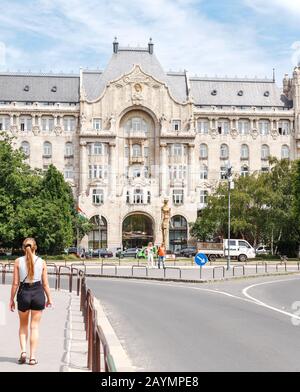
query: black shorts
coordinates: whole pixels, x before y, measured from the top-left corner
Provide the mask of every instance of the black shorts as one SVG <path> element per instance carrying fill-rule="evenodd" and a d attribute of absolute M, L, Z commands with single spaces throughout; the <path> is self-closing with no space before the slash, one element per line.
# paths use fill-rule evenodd
<path fill-rule="evenodd" d="M 44 310 L 45 306 L 45 296 L 44 289 L 41 282 L 36 282 L 32 284 L 25 283 L 21 289 L 19 288 L 17 296 L 18 310 L 22 312 L 29 310 L 38 310 L 36 311 Z"/>

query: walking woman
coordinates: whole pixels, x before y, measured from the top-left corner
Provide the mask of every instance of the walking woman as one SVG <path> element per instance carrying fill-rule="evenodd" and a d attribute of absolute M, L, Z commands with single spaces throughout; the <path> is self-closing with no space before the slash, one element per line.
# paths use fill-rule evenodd
<path fill-rule="evenodd" d="M 21 350 L 21 354 L 18 363 L 22 364 L 26 363 L 27 349 L 28 331 L 29 317 L 30 315 L 30 350 L 29 365 L 35 365 L 38 363 L 36 359 L 36 352 L 39 335 L 39 325 L 41 318 L 45 306 L 52 306 L 52 301 L 48 282 L 47 269 L 46 264 L 40 257 L 36 256 L 37 245 L 34 238 L 26 238 L 23 243 L 22 248 L 25 255 L 17 259 L 14 264 L 14 271 L 11 291 L 10 306 L 11 311 L 15 311 L 15 295 L 18 290 L 17 298 L 19 318 L 20 322 L 19 335 Z M 47 298 L 47 303 L 45 300 L 45 293 Z"/>

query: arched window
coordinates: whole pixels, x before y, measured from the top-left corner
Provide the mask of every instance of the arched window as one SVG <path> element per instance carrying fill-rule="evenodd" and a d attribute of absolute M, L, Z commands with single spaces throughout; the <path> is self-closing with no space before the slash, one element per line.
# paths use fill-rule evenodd
<path fill-rule="evenodd" d="M 243 144 L 241 147 L 241 159 L 249 159 L 249 148 L 247 144 Z"/>
<path fill-rule="evenodd" d="M 200 158 L 203 159 L 207 159 L 208 157 L 208 148 L 207 144 L 203 143 L 201 144 L 200 145 Z"/>
<path fill-rule="evenodd" d="M 201 165 L 200 168 L 200 179 L 203 180 L 207 180 L 208 178 L 208 169 L 207 165 Z"/>
<path fill-rule="evenodd" d="M 88 237 L 88 243 L 89 249 L 96 249 L 107 248 L 107 222 L 105 218 L 103 216 L 99 215 L 95 215 L 90 219 L 90 223 L 93 225 L 93 229 L 89 232 Z"/>
<path fill-rule="evenodd" d="M 142 155 L 142 149 L 140 144 L 134 144 L 132 147 L 132 156 L 135 157 L 141 157 Z"/>
<path fill-rule="evenodd" d="M 188 228 L 187 221 L 184 217 L 180 215 L 176 215 L 171 218 L 170 222 L 169 235 L 170 249 L 173 251 L 177 251 L 186 247 L 187 246 Z"/>
<path fill-rule="evenodd" d="M 220 158 L 223 159 L 228 159 L 229 155 L 229 148 L 227 144 L 222 144 L 220 148 Z"/>
<path fill-rule="evenodd" d="M 70 157 L 73 156 L 73 143 L 71 142 L 67 142 L 65 145 L 65 155 L 66 157 Z"/>
<path fill-rule="evenodd" d="M 268 160 L 268 159 L 270 155 L 270 150 L 268 145 L 264 144 L 263 146 L 262 144 L 261 151 L 261 159 L 264 160 Z"/>
<path fill-rule="evenodd" d="M 281 149 L 281 159 L 289 159 L 290 157 L 290 150 L 288 146 L 287 145 L 283 145 Z"/>
<path fill-rule="evenodd" d="M 25 141 L 24 140 L 21 144 L 21 148 L 24 154 L 28 157 L 30 154 L 30 146 L 29 142 Z"/>
<path fill-rule="evenodd" d="M 52 144 L 50 142 L 46 141 L 45 143 L 44 141 L 43 148 L 43 156 L 46 157 L 51 157 L 52 155 Z"/>

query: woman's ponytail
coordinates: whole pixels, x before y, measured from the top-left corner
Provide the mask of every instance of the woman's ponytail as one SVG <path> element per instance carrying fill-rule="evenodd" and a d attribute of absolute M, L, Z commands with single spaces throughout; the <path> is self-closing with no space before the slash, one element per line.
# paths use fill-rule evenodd
<path fill-rule="evenodd" d="M 27 274 L 28 280 L 32 282 L 34 278 L 34 253 L 33 253 L 37 248 L 36 241 L 32 238 L 26 238 L 23 243 L 23 251 L 25 252 L 27 269 Z"/>

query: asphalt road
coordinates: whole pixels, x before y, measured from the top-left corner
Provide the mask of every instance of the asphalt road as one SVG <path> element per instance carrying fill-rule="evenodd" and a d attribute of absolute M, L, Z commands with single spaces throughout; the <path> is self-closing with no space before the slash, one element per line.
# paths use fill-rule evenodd
<path fill-rule="evenodd" d="M 88 284 L 102 303 L 114 329 L 137 370 L 158 371 L 300 371 L 300 325 L 294 326 L 291 319 L 292 305 L 295 301 L 300 301 L 300 275 L 262 278 L 206 284 L 192 284 L 114 279 L 88 279 Z M 296 320 L 300 324 L 300 311 Z"/>

